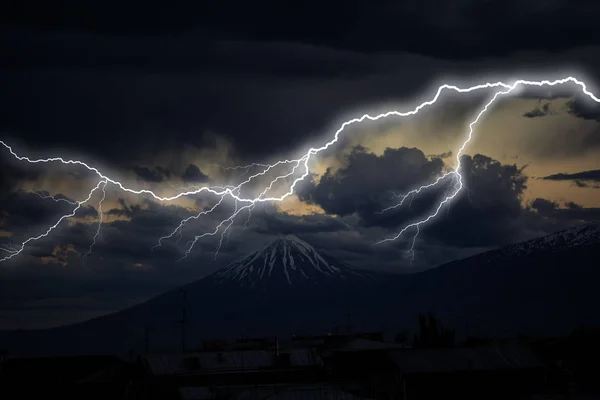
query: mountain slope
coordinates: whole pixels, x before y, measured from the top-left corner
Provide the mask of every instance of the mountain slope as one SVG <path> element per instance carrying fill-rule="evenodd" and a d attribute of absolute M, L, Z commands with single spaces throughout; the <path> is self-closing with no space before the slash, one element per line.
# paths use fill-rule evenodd
<path fill-rule="evenodd" d="M 490 335 L 511 336 L 521 333 L 552 335 L 563 334 L 582 324 L 600 324 L 600 316 L 595 310 L 600 301 L 600 293 L 597 289 L 597 284 L 600 280 L 600 270 L 597 266 L 600 258 L 600 222 L 566 230 L 522 243 L 483 253 L 464 259 L 451 262 L 434 269 L 414 275 L 400 286 L 395 284 L 388 290 L 382 303 L 411 304 L 410 311 L 398 317 L 401 325 L 410 325 L 417 313 L 432 311 L 445 319 L 460 332 L 471 335 Z M 374 312 L 373 319 L 384 318 L 388 311 L 381 307 L 381 312 Z"/>
<path fill-rule="evenodd" d="M 517 244 L 505 247 L 503 252 L 514 255 L 522 255 L 545 251 L 550 252 L 561 251 L 570 248 L 584 247 L 590 245 L 595 245 L 600 244 L 600 223 L 590 223 L 557 232 L 522 243 Z"/>

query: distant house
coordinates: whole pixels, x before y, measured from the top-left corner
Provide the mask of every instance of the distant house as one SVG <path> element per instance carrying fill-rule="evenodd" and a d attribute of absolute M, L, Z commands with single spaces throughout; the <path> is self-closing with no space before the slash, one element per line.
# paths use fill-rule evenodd
<path fill-rule="evenodd" d="M 419 350 L 409 349 L 390 353 L 390 359 L 398 370 L 404 398 L 412 399 L 436 398 L 440 396 L 457 396 L 464 398 L 490 399 L 495 398 L 514 398 L 514 396 L 533 393 L 544 387 L 546 370 L 544 363 L 538 359 L 528 347 L 515 344 L 469 348 L 428 349 Z"/>

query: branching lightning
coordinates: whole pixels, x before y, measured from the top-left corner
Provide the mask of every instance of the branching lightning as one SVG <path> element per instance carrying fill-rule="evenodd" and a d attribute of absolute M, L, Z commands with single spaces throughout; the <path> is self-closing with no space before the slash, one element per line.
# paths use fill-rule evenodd
<path fill-rule="evenodd" d="M 409 254 L 414 258 L 414 247 L 416 238 L 420 231 L 420 227 L 436 217 L 439 213 L 443 206 L 447 204 L 456 197 L 463 187 L 463 178 L 460 172 L 461 165 L 460 158 L 466 147 L 471 140 L 474 132 L 474 128 L 481 118 L 488 110 L 498 97 L 508 94 L 516 88 L 518 84 L 516 82 L 505 91 L 500 91 L 495 93 L 492 98 L 477 115 L 475 119 L 470 123 L 467 138 L 463 143 L 457 154 L 457 168 L 443 175 L 431 184 L 425 185 L 413 190 L 402 196 L 399 205 L 401 205 L 408 195 L 416 195 L 422 190 L 430 188 L 438 184 L 445 178 L 449 176 L 454 176 L 457 181 L 453 191 L 442 199 L 431 213 L 425 217 L 407 225 L 394 236 L 382 240 L 376 243 L 377 244 L 395 240 L 401 237 L 407 231 L 412 228 L 416 228 L 416 232 L 413 238 L 412 244 L 409 250 Z M 389 208 L 382 211 L 390 210 Z"/>
<path fill-rule="evenodd" d="M 248 218 L 243 226 L 247 226 L 257 203 L 280 202 L 293 195 L 298 184 L 310 175 L 309 164 L 313 157 L 334 145 L 347 127 L 366 121 L 375 121 L 391 117 L 406 117 L 418 114 L 423 109 L 436 103 L 443 92 L 448 90 L 460 93 L 467 93 L 488 89 L 498 89 L 469 124 L 466 138 L 456 155 L 457 167 L 439 177 L 434 181 L 414 189 L 404 194 L 394 196 L 400 200 L 395 204 L 381 211 L 383 213 L 402 206 L 408 198 L 412 199 L 423 191 L 435 187 L 448 180 L 455 182 L 448 194 L 441 199 L 430 213 L 403 227 L 397 234 L 381 240 L 375 244 L 397 240 L 410 230 L 415 231 L 407 257 L 414 258 L 414 249 L 417 237 L 423 226 L 438 216 L 441 209 L 455 199 L 464 187 L 460 158 L 475 133 L 475 127 L 485 114 L 500 97 L 515 93 L 517 88 L 524 86 L 553 86 L 571 83 L 579 86 L 582 92 L 595 102 L 600 103 L 600 99 L 588 90 L 585 83 L 570 76 L 565 78 L 553 81 L 545 80 L 540 81 L 518 80 L 511 84 L 500 82 L 490 82 L 465 88 L 447 84 L 440 86 L 431 100 L 426 101 L 409 111 L 389 111 L 373 116 L 367 114 L 346 121 L 337 129 L 332 139 L 320 147 L 310 148 L 301 158 L 281 160 L 271 164 L 254 163 L 245 166 L 229 167 L 219 166 L 225 170 L 245 170 L 244 176 L 255 168 L 259 170 L 237 185 L 217 186 L 192 186 L 180 189 L 178 193 L 172 196 L 163 197 L 148 189 L 132 189 L 119 181 L 106 175 L 97 168 L 82 161 L 56 157 L 42 158 L 36 159 L 18 154 L 9 144 L 0 140 L 0 144 L 17 160 L 32 164 L 45 163 L 58 163 L 83 167 L 97 176 L 97 182 L 85 199 L 73 202 L 41 193 L 37 193 L 40 197 L 52 199 L 57 202 L 66 202 L 74 207 L 71 212 L 64 215 L 45 231 L 27 239 L 18 246 L 0 248 L 6 254 L 0 262 L 8 260 L 22 253 L 27 245 L 48 236 L 66 219 L 73 217 L 82 206 L 90 201 L 96 191 L 101 190 L 103 194 L 98 206 L 98 226 L 89 250 L 86 256 L 90 254 L 93 247 L 101 233 L 102 219 L 102 203 L 106 197 L 106 189 L 109 185 L 127 193 L 146 196 L 160 202 L 169 202 L 185 197 L 203 194 L 214 196 L 217 201 L 212 207 L 182 220 L 178 226 L 169 234 L 160 238 L 153 249 L 162 245 L 164 241 L 173 238 L 178 232 L 180 240 L 185 225 L 192 221 L 214 212 L 228 198 L 233 198 L 235 205 L 229 216 L 216 225 L 214 230 L 195 235 L 186 245 L 182 259 L 186 258 L 199 240 L 208 236 L 221 235 L 216 251 L 218 253 L 224 238 L 239 215 L 247 210 Z M 292 165 L 291 171 L 280 174 L 271 180 L 257 196 L 245 197 L 241 195 L 242 190 L 279 167 Z M 287 180 L 289 184 L 285 193 L 279 196 L 269 195 L 275 184 Z M 297 176 L 289 183 L 289 179 Z"/>
<path fill-rule="evenodd" d="M 85 260 L 87 256 L 91 253 L 96 243 L 98 237 L 101 236 L 101 232 L 103 220 L 103 215 L 102 204 L 106 197 L 106 189 L 107 181 L 101 181 L 102 189 L 102 197 L 98 204 L 98 216 L 97 229 L 95 235 L 93 236 L 92 243 L 89 248 L 88 252 L 83 256 L 84 260 Z"/>
<path fill-rule="evenodd" d="M 86 203 L 91 199 L 94 194 L 105 182 L 104 180 L 101 180 L 89 193 L 86 199 L 77 202 L 75 207 L 72 212 L 61 216 L 55 224 L 50 226 L 46 231 L 36 236 L 31 237 L 24 241 L 20 246 L 16 246 L 16 249 L 4 248 L 0 249 L 8 253 L 8 255 L 1 259 L 0 258 L 0 262 L 5 261 L 9 259 L 14 257 L 19 254 L 24 250 L 28 243 L 34 242 L 48 236 L 51 232 L 57 228 L 63 220 L 74 217 L 78 210 Z"/>
<path fill-rule="evenodd" d="M 45 192 L 41 191 L 31 191 L 30 193 L 36 194 L 38 196 L 43 199 L 50 199 L 54 201 L 55 202 L 64 202 L 73 205 L 77 205 L 77 201 L 71 201 L 67 199 L 63 198 L 59 198 L 50 195 Z"/>

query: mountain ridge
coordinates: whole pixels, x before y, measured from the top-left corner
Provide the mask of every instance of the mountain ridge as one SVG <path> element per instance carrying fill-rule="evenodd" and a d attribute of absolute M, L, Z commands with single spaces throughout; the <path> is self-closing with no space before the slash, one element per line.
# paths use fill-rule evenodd
<path fill-rule="evenodd" d="M 506 253 L 515 255 L 518 254 L 529 254 L 537 251 L 552 250 L 558 250 L 566 248 L 579 247 L 596 244 L 600 243 L 600 221 L 595 221 L 559 231 L 523 242 L 507 246 L 503 248 Z"/>
<path fill-rule="evenodd" d="M 329 281 L 328 276 L 311 266 L 317 276 L 333 284 L 319 285 L 289 285 L 282 266 L 275 290 L 261 290 L 240 284 L 234 279 L 253 263 L 246 263 L 230 265 L 233 279 L 226 278 L 227 284 L 219 284 L 219 276 L 226 275 L 227 267 L 199 280 L 153 298 L 134 307 L 78 324 L 43 331 L 3 332 L 0 337 L 11 352 L 40 355 L 98 353 L 125 354 L 131 349 L 143 350 L 145 328 L 150 327 L 153 333 L 150 340 L 153 351 L 177 351 L 180 345 L 180 322 L 183 302 L 182 289 L 187 293 L 190 347 L 198 348 L 202 339 L 233 339 L 242 335 L 257 336 L 325 333 L 334 327 L 346 324 L 346 315 L 351 311 L 353 320 L 362 329 L 379 330 L 391 335 L 401 329 L 415 329 L 418 314 L 432 312 L 448 326 L 463 334 L 513 336 L 521 333 L 551 335 L 563 334 L 582 324 L 600 323 L 595 307 L 600 301 L 600 291 L 595 287 L 600 275 L 596 260 L 600 257 L 600 224 L 587 224 L 529 241 L 482 253 L 429 270 L 409 275 L 390 275 L 378 285 L 342 285 L 345 281 L 329 270 L 336 280 Z M 246 261 L 250 261 L 258 254 L 271 255 L 268 245 Z M 281 243 L 275 246 L 278 254 L 284 254 Z M 464 326 L 479 326 L 474 332 Z M 259 255 L 257 259 L 265 266 L 265 260 Z M 332 263 L 321 255 L 328 265 Z"/>

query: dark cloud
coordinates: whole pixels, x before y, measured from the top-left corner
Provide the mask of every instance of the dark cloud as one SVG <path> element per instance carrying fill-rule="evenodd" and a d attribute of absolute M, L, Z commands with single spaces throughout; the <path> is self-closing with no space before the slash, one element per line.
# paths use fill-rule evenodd
<path fill-rule="evenodd" d="M 575 225 L 584 222 L 596 221 L 600 220 L 600 208 L 585 208 L 582 206 L 573 202 L 567 202 L 564 207 L 560 207 L 560 204 L 543 199 L 537 198 L 531 202 L 531 208 L 537 212 L 542 217 L 554 221 L 563 222 L 571 225 Z"/>
<path fill-rule="evenodd" d="M 252 230 L 259 233 L 268 234 L 301 234 L 326 232 L 328 233 L 348 230 L 352 228 L 341 219 L 319 214 L 305 215 L 300 217 L 283 213 L 266 213 L 258 217 L 252 222 Z"/>
<path fill-rule="evenodd" d="M 551 103 L 547 103 L 542 105 L 541 105 L 530 111 L 523 114 L 524 117 L 531 118 L 541 117 L 549 115 L 551 113 L 550 104 Z"/>
<path fill-rule="evenodd" d="M 583 0 L 559 0 L 550 2 L 506 0 L 446 2 L 408 0 L 401 2 L 382 0 L 366 2 L 356 1 L 323 4 L 315 1 L 306 1 L 290 10 L 288 5 L 281 3 L 262 7 L 239 1 L 227 4 L 216 2 L 208 6 L 192 3 L 155 6 L 137 1 L 117 6 L 105 3 L 81 3 L 73 1 L 64 2 L 61 8 L 52 7 L 44 2 L 15 3 L 0 13 L 1 21 L 41 29 L 99 33 L 105 36 L 187 36 L 203 38 L 251 39 L 269 41 L 296 41 L 364 51 L 382 51 L 403 50 L 452 59 L 488 55 L 502 55 L 515 49 L 542 49 L 557 50 L 574 46 L 576 37 L 578 46 L 599 42 L 593 17 L 599 10 L 597 3 Z M 560 25 L 562 34 L 551 40 L 522 40 L 538 32 L 550 30 Z M 311 20 L 311 29 L 307 32 L 304 21 Z M 344 21 L 344 30 L 335 28 L 340 21 Z M 411 37 L 412 40 L 397 41 L 397 37 Z M 145 17 L 139 18 L 141 8 Z M 134 64 L 136 57 L 132 56 L 130 62 Z"/>
<path fill-rule="evenodd" d="M 199 183 L 206 182 L 209 180 L 208 176 L 203 173 L 199 168 L 199 167 L 191 163 L 185 170 L 182 176 L 182 181 L 190 183 Z"/>
<path fill-rule="evenodd" d="M 288 42 L 212 41 L 187 37 L 124 37 L 73 33 L 12 31 L 0 31 L 8 50 L 4 58 L 15 65 L 5 67 L 0 75 L 0 108 L 4 110 L 0 122 L 0 129 L 8 142 L 23 144 L 28 153 L 69 155 L 76 154 L 96 165 L 115 167 L 131 165 L 148 165 L 149 158 L 164 152 L 179 154 L 188 146 L 210 150 L 210 135 L 215 134 L 233 144 L 235 155 L 249 162 L 296 150 L 332 131 L 344 116 L 390 107 L 403 109 L 434 92 L 432 85 L 440 75 L 457 77 L 452 81 L 472 82 L 475 75 L 481 81 L 488 79 L 492 70 L 529 68 L 530 60 L 491 60 L 470 64 L 464 62 L 446 63 L 402 52 L 370 55 L 357 52 Z M 561 60 L 547 59 L 555 56 L 546 54 L 535 58 L 537 65 L 530 68 L 537 71 L 541 65 L 554 71 Z M 572 63 L 589 60 L 589 53 L 566 56 Z"/>
<path fill-rule="evenodd" d="M 26 142 L 28 149 L 43 155 L 50 148 L 60 147 L 60 154 L 78 153 L 85 149 L 85 159 L 94 158 L 102 165 L 119 166 L 134 161 L 142 165 L 148 162 L 147 158 L 166 151 L 175 154 L 182 153 L 188 145 L 208 150 L 212 147 L 211 131 L 232 143 L 240 157 L 251 162 L 285 151 L 291 151 L 311 140 L 321 137 L 340 113 L 400 98 L 399 87 L 413 91 L 428 83 L 434 65 L 414 69 L 421 78 L 417 80 L 412 72 L 410 80 L 401 75 L 393 75 L 383 79 L 374 74 L 363 75 L 348 82 L 349 78 L 328 80 L 313 74 L 309 79 L 290 74 L 284 78 L 251 74 L 243 64 L 236 66 L 235 73 L 196 71 L 184 74 L 165 73 L 151 74 L 142 69 L 134 71 L 118 68 L 114 71 L 91 69 L 14 69 L 0 75 L 0 84 L 4 89 L 0 97 L 0 106 L 5 110 L 0 121 L 0 129 L 14 136 L 5 138 L 10 143 Z M 303 68 L 320 68 L 328 57 L 336 57 L 338 51 L 328 50 L 315 55 L 301 56 Z M 299 65 L 294 44 L 279 50 L 285 56 L 284 65 Z M 363 56 L 350 54 L 343 68 L 360 71 Z M 239 57 L 247 52 L 254 53 L 251 43 L 248 48 L 227 49 Z M 251 58 L 269 66 L 270 57 L 257 58 L 253 54 Z M 26 88 L 36 86 L 36 96 L 31 96 Z M 192 46 L 188 51 L 195 54 L 199 50 Z M 29 118 L 33 109 L 37 118 Z"/>
<path fill-rule="evenodd" d="M 553 109 L 552 101 L 557 99 L 566 100 L 566 112 L 570 114 L 583 119 L 596 120 L 600 120 L 600 109 L 597 103 L 587 95 L 581 92 L 581 87 L 568 85 L 562 85 L 560 86 L 552 87 L 551 90 L 547 87 L 533 87 L 529 86 L 525 92 L 518 95 L 518 98 L 527 99 L 536 99 L 538 103 L 535 108 L 523 114 L 523 117 L 530 118 L 535 118 L 553 115 L 562 110 L 557 110 Z"/>
<path fill-rule="evenodd" d="M 82 319 L 93 317 L 90 308 L 98 308 L 111 312 L 197 279 L 221 266 L 239 255 L 240 242 L 234 237 L 225 242 L 216 261 L 213 257 L 221 234 L 200 240 L 186 261 L 178 261 L 182 256 L 187 242 L 197 234 L 211 231 L 230 210 L 229 203 L 213 215 L 191 222 L 184 227 L 182 238 L 178 244 L 179 234 L 171 240 L 165 240 L 162 246 L 153 250 L 161 236 L 168 235 L 186 217 L 191 215 L 190 211 L 178 206 L 148 201 L 139 204 L 130 204 L 121 199 L 119 208 L 108 210 L 106 214 L 126 216 L 127 220 L 103 223 L 101 236 L 84 263 L 82 257 L 88 250 L 97 226 L 78 223 L 63 226 L 52 234 L 49 239 L 30 243 L 22 254 L 9 262 L 19 267 L 0 270 L 0 288 L 11 287 L 0 292 L 0 315 L 7 316 L 7 302 L 23 316 L 27 311 L 36 314 L 35 327 L 52 324 L 51 319 L 40 317 L 45 307 L 54 309 L 62 314 L 71 313 L 82 315 Z M 85 303 L 94 299 L 95 307 L 88 307 L 75 304 L 80 297 L 85 297 Z M 242 239 L 252 248 L 256 248 L 251 235 Z M 65 300 L 59 311 L 53 303 L 57 298 Z M 25 197 L 32 194 L 20 193 Z"/>
<path fill-rule="evenodd" d="M 425 190 L 418 196 L 407 200 L 404 206 L 381 214 L 381 210 L 394 204 L 390 191 L 403 193 L 423 183 L 432 181 L 444 171 L 444 164 L 438 157 L 428 160 L 419 149 L 388 149 L 381 157 L 358 148 L 349 156 L 348 165 L 334 175 L 329 171 L 323 176 L 318 184 L 306 188 L 300 197 L 320 205 L 326 212 L 343 216 L 356 213 L 364 226 L 379 226 L 396 231 L 434 208 L 438 201 L 455 182 L 449 181 L 438 189 Z M 513 242 L 521 231 L 520 219 L 524 213 L 520 198 L 526 187 L 527 178 L 521 169 L 514 165 L 505 165 L 483 155 L 461 157 L 463 178 L 466 188 L 462 195 L 425 231 L 425 235 L 449 245 L 458 246 L 495 246 Z M 461 227 L 461 234 L 456 234 L 457 227 Z"/>
<path fill-rule="evenodd" d="M 588 181 L 575 180 L 574 182 L 573 180 L 573 184 L 578 187 L 585 188 L 600 189 L 600 183 L 591 183 Z"/>
<path fill-rule="evenodd" d="M 0 197 L 0 210 L 3 210 L 5 216 L 0 222 L 0 227 L 11 232 L 16 231 L 21 231 L 24 227 L 28 229 L 42 225 L 46 225 L 48 221 L 57 221 L 62 215 L 69 214 L 75 209 L 75 205 L 69 203 L 64 201 L 56 201 L 50 198 L 44 198 L 41 196 L 48 196 L 48 193 L 43 191 L 36 193 L 19 190 Z M 76 212 L 76 217 L 83 218 L 96 218 L 98 215 L 97 211 L 92 205 L 84 205 Z M 61 194 L 56 194 L 55 199 L 64 199 L 70 202 L 75 201 Z"/>
<path fill-rule="evenodd" d="M 130 206 L 126 203 L 124 199 L 120 198 L 117 200 L 121 207 L 122 208 L 114 208 L 107 211 L 107 215 L 112 215 L 123 216 L 127 217 L 132 218 L 141 212 L 142 208 L 142 204 L 134 204 Z M 147 205 L 150 202 L 146 202 Z"/>
<path fill-rule="evenodd" d="M 33 181 L 39 178 L 45 173 L 46 169 L 44 166 L 39 165 L 24 165 L 13 159 L 13 158 L 4 154 L 0 157 L 0 194 L 5 194 L 17 188 L 25 181 Z"/>
<path fill-rule="evenodd" d="M 133 166 L 133 170 L 139 178 L 148 182 L 153 182 L 158 183 L 164 181 L 170 177 L 170 172 L 167 170 L 159 166 L 152 168 L 137 166 Z"/>
<path fill-rule="evenodd" d="M 336 173 L 327 172 L 317 185 L 306 189 L 308 193 L 301 194 L 302 198 L 307 199 L 321 206 L 326 212 L 343 216 L 356 213 L 364 226 L 379 226 L 394 230 L 398 230 L 422 215 L 431 212 L 439 200 L 455 182 L 449 180 L 438 189 L 425 190 L 418 196 L 406 200 L 405 205 L 381 214 L 380 211 L 398 201 L 393 199 L 389 191 L 402 193 L 431 181 L 441 174 L 445 166 L 439 157 L 428 160 L 419 149 L 389 149 L 380 157 L 359 148 L 350 155 L 347 166 Z M 515 165 L 504 165 L 483 155 L 477 155 L 473 157 L 463 156 L 461 160 L 466 191 L 444 212 L 444 217 L 440 218 L 427 229 L 426 235 L 452 246 L 494 246 L 513 241 L 520 228 L 518 221 L 523 212 L 520 197 L 526 187 L 527 177 Z M 461 226 L 462 234 L 456 235 L 456 226 Z"/>
<path fill-rule="evenodd" d="M 536 198 L 536 199 L 532 201 L 531 206 L 534 209 L 543 214 L 547 214 L 552 211 L 558 208 L 559 204 L 555 202 L 548 200 L 540 198 Z"/>
<path fill-rule="evenodd" d="M 430 155 L 427 157 L 432 158 L 438 158 L 443 160 L 449 158 L 453 155 L 453 151 L 449 151 L 439 154 Z"/>
<path fill-rule="evenodd" d="M 588 97 L 578 92 L 567 104 L 567 112 L 576 117 L 586 120 L 600 122 L 600 105 L 596 102 Z M 597 128 L 582 137 L 579 141 L 572 142 L 568 138 L 564 138 L 572 143 L 568 146 L 564 146 L 575 149 L 577 153 L 581 153 L 600 147 L 600 132 Z"/>
<path fill-rule="evenodd" d="M 578 94 L 573 99 L 568 102 L 568 112 L 573 115 L 580 118 L 587 120 L 591 120 L 600 121 L 600 108 L 596 102 L 592 100 L 585 96 Z"/>
<path fill-rule="evenodd" d="M 187 243 L 196 235 L 212 231 L 231 210 L 232 204 L 225 204 L 212 215 L 188 223 L 181 234 L 164 241 L 162 246 L 153 250 L 159 238 L 172 232 L 183 219 L 191 215 L 190 211 L 178 206 L 146 200 L 140 204 L 130 204 L 120 198 L 118 207 L 105 212 L 110 215 L 124 216 L 128 219 L 103 224 L 103 234 L 84 265 L 80 256 L 87 251 L 96 227 L 78 223 L 60 230 L 49 241 L 28 246 L 25 257 L 34 257 L 39 263 L 23 259 L 18 274 L 3 272 L 1 282 L 9 282 L 15 287 L 23 287 L 23 298 L 19 306 L 39 311 L 46 307 L 55 307 L 54 299 L 68 297 L 74 303 L 79 296 L 98 298 L 111 297 L 98 302 L 98 308 L 110 311 L 131 304 L 134 298 L 151 296 L 202 276 L 236 257 L 244 244 L 247 250 L 253 250 L 279 233 L 297 233 L 323 251 L 359 267 L 387 269 L 398 265 L 406 249 L 405 242 L 374 248 L 372 244 L 400 228 L 402 224 L 428 208 L 443 192 L 424 193 L 424 200 L 414 200 L 410 208 L 387 214 L 384 219 L 375 212 L 390 204 L 389 189 L 405 190 L 434 177 L 445 169 L 440 158 L 429 159 L 418 149 L 389 149 L 379 157 L 358 146 L 349 156 L 347 166 L 334 173 L 330 171 L 318 185 L 307 185 L 303 197 L 336 211 L 339 216 L 319 215 L 296 216 L 257 209 L 245 232 L 243 228 L 246 215 L 239 217 L 230 237 L 226 235 L 216 263 L 213 256 L 222 233 L 201 239 L 187 260 L 179 262 Z M 568 204 L 564 209 L 553 203 L 542 199 L 535 201 L 529 210 L 522 208 L 518 200 L 527 182 L 523 171 L 515 166 L 503 165 L 485 156 L 478 155 L 461 159 L 467 190 L 434 224 L 423 230 L 417 244 L 418 259 L 415 268 L 423 268 L 465 255 L 464 246 L 494 246 L 519 239 L 524 223 L 547 230 L 556 229 L 578 221 L 591 219 L 598 215 L 598 209 L 586 209 L 574 203 Z M 36 210 L 44 201 L 38 195 L 24 192 L 14 192 L 19 196 L 8 206 Z M 83 310 L 65 300 L 64 307 L 90 317 L 92 310 Z M 44 301 L 34 302 L 25 293 L 47 296 Z M 47 261 L 43 273 L 38 269 L 41 257 Z M 45 287 L 39 287 L 30 282 L 39 281 L 43 274 Z M 48 199 L 47 207 L 61 205 Z M 20 204 L 26 201 L 43 202 L 28 205 Z M 69 244 L 80 253 L 67 251 Z M 337 206 L 331 198 L 337 198 L 341 203 Z M 46 219 L 41 214 L 35 218 Z"/>
<path fill-rule="evenodd" d="M 491 59 L 470 65 L 459 60 L 507 53 L 523 47 L 553 49 L 595 42 L 594 4 L 540 6 L 514 1 L 504 2 L 495 10 L 476 1 L 444 5 L 422 2 L 345 3 L 344 7 L 320 6 L 316 13 L 309 3 L 275 19 L 252 4 L 198 6 L 195 11 L 143 4 L 105 5 L 95 10 L 80 2 L 67 10 L 40 2 L 38 7 L 16 5 L 0 13 L 0 21 L 12 21 L 0 31 L 4 58 L 0 80 L 0 127 L 4 140 L 21 145 L 22 153 L 80 158 L 108 170 L 135 167 L 139 179 L 162 183 L 169 172 L 152 167 L 154 157 L 161 152 L 177 156 L 189 146 L 211 152 L 213 133 L 233 145 L 235 159 L 258 161 L 322 140 L 324 134 L 333 132 L 346 113 L 362 114 L 365 109 L 408 108 L 422 93 L 438 75 L 462 77 L 468 83 L 475 74 L 483 80 L 508 65 L 513 70 L 530 66 L 528 61 Z M 212 259 L 222 231 L 200 240 L 188 259 L 178 262 L 184 247 L 195 235 L 213 231 L 234 205 L 226 203 L 212 215 L 190 221 L 180 233 L 153 250 L 160 236 L 168 235 L 191 211 L 172 205 L 147 201 L 134 205 L 123 200 L 106 214 L 127 219 L 103 224 L 103 235 L 84 265 L 79 254 L 63 250 L 70 245 L 81 252 L 87 251 L 97 226 L 80 223 L 60 227 L 49 240 L 32 243 L 14 264 L 20 268 L 1 269 L 0 296 L 47 296 L 44 304 L 25 299 L 22 307 L 57 307 L 64 311 L 84 296 L 89 309 L 103 308 L 88 298 L 101 299 L 107 311 L 126 306 L 136 296 L 147 297 L 196 278 L 278 232 L 302 232 L 309 241 L 365 266 L 397 266 L 405 243 L 375 249 L 370 245 L 430 208 L 453 181 L 414 200 L 411 207 L 381 216 L 376 212 L 391 204 L 390 189 L 400 192 L 435 177 L 444 169 L 445 154 L 425 157 L 418 149 L 389 150 L 380 158 L 358 148 L 346 169 L 326 175 L 319 185 L 308 185 L 302 195 L 338 215 L 296 216 L 256 212 L 245 234 L 242 215 L 225 240 L 217 263 Z M 591 217 L 591 211 L 575 204 L 565 206 L 570 215 L 540 202 L 528 210 L 515 204 L 524 184 L 519 169 L 478 156 L 464 160 L 467 189 L 436 223 L 424 230 L 417 243 L 418 259 L 433 264 L 464 254 L 454 246 L 497 245 L 518 237 L 524 221 L 544 232 L 567 224 L 569 218 Z M 24 193 L 12 194 L 22 181 L 38 179 L 48 166 L 14 165 L 15 173 L 1 165 L 0 185 L 2 229 L 39 231 L 70 207 Z M 525 55 L 554 73 L 560 55 L 576 65 L 582 59 L 598 64 L 593 51 L 582 53 Z M 551 41 L 522 39 L 561 26 L 563 32 Z M 76 172 L 70 167 L 64 171 L 83 180 L 85 171 Z M 80 215 L 97 216 L 95 208 L 83 208 Z M 190 175 L 201 180 L 208 177 L 195 168 Z M 39 257 L 57 258 L 40 268 Z M 450 62 L 430 59 L 430 55 L 457 60 Z M 392 49 L 395 53 L 372 54 L 380 49 Z M 3 148 L 0 163 L 11 159 Z M 312 22 L 310 32 L 303 28 L 308 19 Z M 69 298 L 61 306 L 53 298 Z M 344 30 L 336 26 L 335 21 L 344 21 Z M 20 234 L 10 239 L 19 244 Z M 559 221 L 552 225 L 538 221 Z"/>
<path fill-rule="evenodd" d="M 312 78 L 339 76 L 341 72 L 352 75 L 369 72 L 374 66 L 368 57 L 361 57 L 351 51 L 331 51 L 328 47 L 323 48 L 286 41 L 278 42 L 256 42 L 252 41 L 207 40 L 194 36 L 180 36 L 176 38 L 161 38 L 142 36 L 109 36 L 80 33 L 53 31 L 34 31 L 21 29 L 8 32 L 0 32 L 6 39 L 6 48 L 13 56 L 8 62 L 13 66 L 43 65 L 47 67 L 68 67 L 110 70 L 140 70 L 167 73 L 210 73 L 219 74 L 243 70 L 248 74 L 268 76 L 307 76 Z M 322 62 L 320 66 L 289 63 L 290 55 L 299 58 L 317 58 Z M 82 56 L 82 49 L 92 53 L 94 60 L 91 65 L 88 58 Z M 352 68 L 348 68 L 347 62 L 353 63 Z M 28 51 L 24 52 L 22 47 L 28 47 Z"/>
<path fill-rule="evenodd" d="M 159 242 L 159 238 L 170 235 L 184 219 L 197 214 L 176 205 L 155 202 L 147 200 L 137 205 L 128 205 L 123 200 L 119 200 L 121 208 L 108 211 L 112 214 L 126 216 L 128 220 L 118 220 L 108 225 L 106 229 L 106 235 L 111 237 L 110 243 L 100 244 L 98 248 L 101 253 L 120 260 L 127 260 L 131 263 L 139 263 L 154 265 L 158 268 L 166 268 L 181 258 L 194 236 L 212 232 L 219 223 L 230 216 L 233 208 L 226 202 L 209 214 L 204 215 L 200 218 L 188 220 L 186 224 L 170 238 L 163 240 L 161 247 L 155 247 Z M 200 259 L 204 260 L 208 259 L 212 261 L 215 250 L 221 237 L 222 230 L 213 236 L 208 236 L 198 241 L 190 255 L 190 260 Z M 229 251 L 236 251 L 235 246 L 223 246 L 221 252 L 223 256 L 219 261 L 227 260 Z M 240 216 L 238 223 L 243 225 L 244 217 Z M 205 205 L 205 209 L 211 208 L 213 204 Z"/>
<path fill-rule="evenodd" d="M 600 170 L 588 170 L 575 173 L 559 173 L 546 176 L 541 179 L 546 180 L 552 180 L 557 181 L 572 180 L 577 181 L 579 185 L 584 183 L 580 181 L 589 181 L 600 182 Z"/>
<path fill-rule="evenodd" d="M 527 178 L 522 169 L 514 165 L 505 165 L 484 155 L 478 154 L 472 157 L 468 156 L 461 157 L 461 171 L 464 178 L 465 189 L 458 199 L 450 205 L 448 209 L 442 211 L 443 216 L 439 218 L 427 229 L 426 234 L 444 243 L 462 247 L 469 246 L 498 246 L 518 241 L 522 231 L 522 223 L 523 209 L 521 203 L 521 196 L 526 188 Z M 457 235 L 458 226 L 460 230 Z"/>
<path fill-rule="evenodd" d="M 381 210 L 385 201 L 390 198 L 390 191 L 403 191 L 415 185 L 429 180 L 439 175 L 444 165 L 442 160 L 438 158 L 428 159 L 420 149 L 412 148 L 386 149 L 384 153 L 380 156 L 368 152 L 365 148 L 358 146 L 349 154 L 347 166 L 335 172 L 328 170 L 321 178 L 317 185 L 307 185 L 299 194 L 300 198 L 316 203 L 328 213 L 343 216 L 357 212 L 364 220 L 369 220 L 373 214 Z"/>
<path fill-rule="evenodd" d="M 546 199 L 537 199 L 527 207 L 523 206 L 522 199 L 528 180 L 523 167 L 503 164 L 486 156 L 479 155 L 461 157 L 461 168 L 465 189 L 441 214 L 420 233 L 425 241 L 422 245 L 424 250 L 436 243 L 443 246 L 491 248 L 528 239 L 535 229 L 538 235 L 565 228 L 584 221 L 593 221 L 597 219 L 597 209 L 585 208 L 571 202 L 564 208 Z M 389 150 L 379 157 L 359 148 L 350 155 L 347 166 L 334 174 L 328 171 L 317 185 L 307 186 L 301 197 L 317 204 L 329 213 L 340 215 L 356 214 L 359 218 L 356 228 L 367 227 L 384 227 L 389 233 L 378 233 L 388 236 L 397 232 L 409 223 L 413 222 L 430 213 L 455 182 L 450 181 L 436 189 L 425 190 L 417 196 L 406 200 L 404 206 L 382 213 L 378 212 L 391 205 L 397 204 L 398 199 L 393 199 L 389 191 L 405 192 L 425 182 L 430 182 L 444 170 L 444 164 L 438 159 L 427 160 L 418 149 Z M 407 246 L 401 240 L 397 246 Z M 374 242 L 382 237 L 373 238 Z"/>
<path fill-rule="evenodd" d="M 563 127 L 551 127 L 546 129 L 548 138 L 537 143 L 529 149 L 534 156 L 550 159 L 558 157 L 577 157 L 589 151 L 597 149 L 600 145 L 600 137 L 598 129 L 579 128 L 576 124 L 568 124 Z M 552 98 L 562 98 L 560 103 L 567 102 L 566 110 L 563 106 L 556 108 L 556 104 L 549 101 L 548 97 L 532 96 L 538 99 L 538 105 L 521 116 L 528 118 L 542 118 L 552 115 L 558 115 L 565 112 L 576 117 L 592 121 L 600 121 L 600 108 L 598 103 L 581 93 L 580 88 L 566 85 L 559 90 L 571 92 Z M 541 90 L 537 88 L 534 92 Z M 519 96 L 527 98 L 529 96 Z"/>

